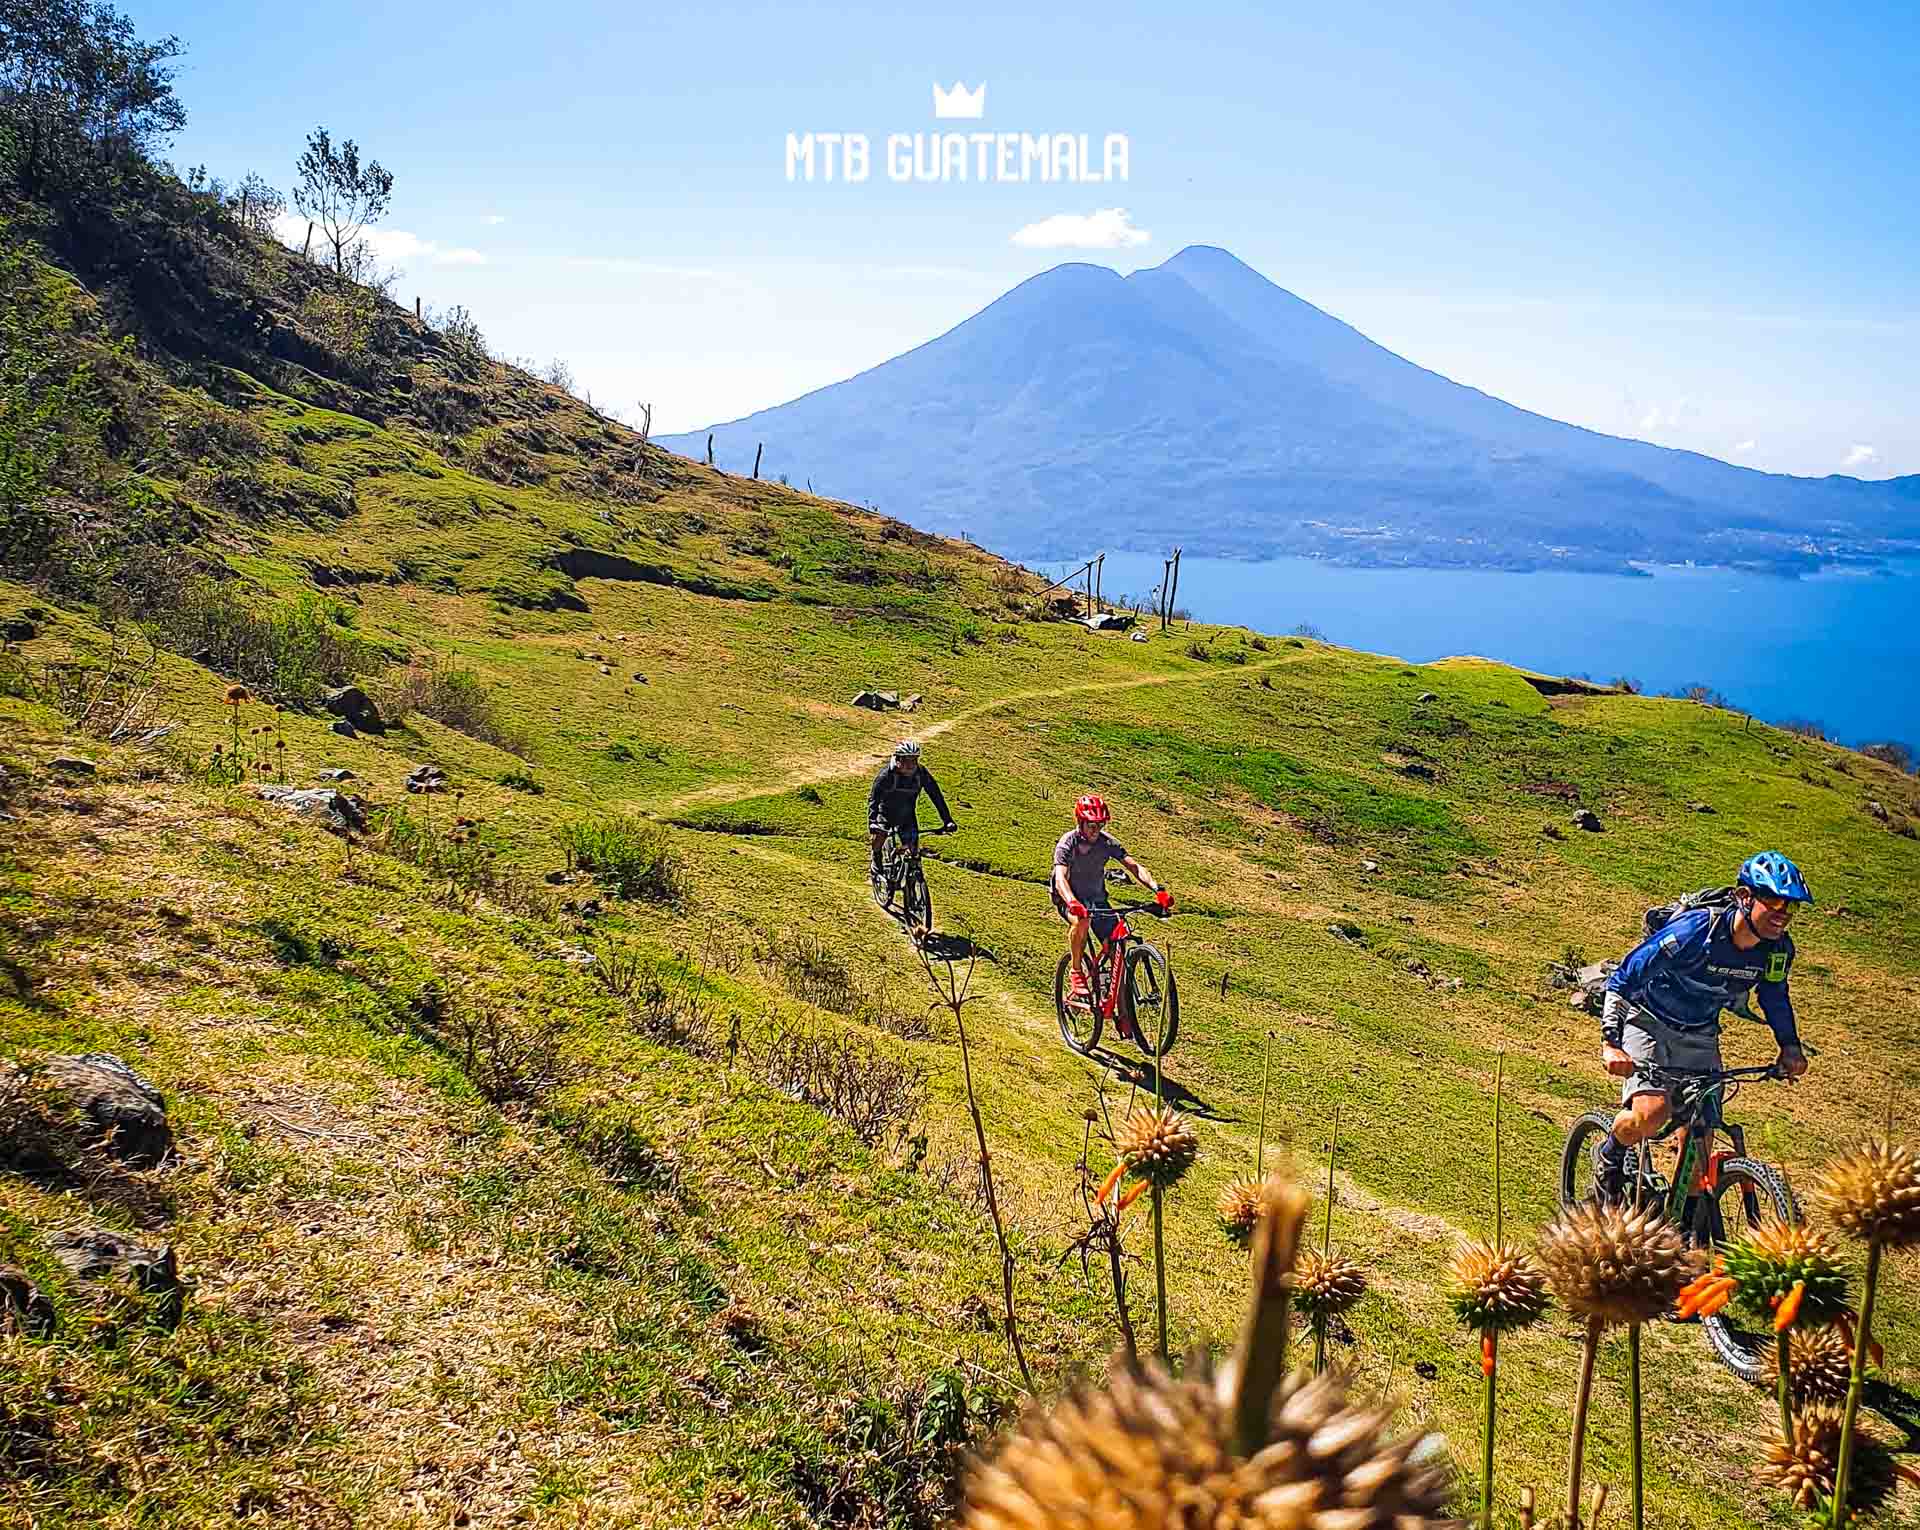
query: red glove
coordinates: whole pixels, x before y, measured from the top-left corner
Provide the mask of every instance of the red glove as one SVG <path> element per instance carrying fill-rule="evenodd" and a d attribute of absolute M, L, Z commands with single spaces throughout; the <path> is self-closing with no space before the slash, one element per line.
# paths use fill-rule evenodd
<path fill-rule="evenodd" d="M 1163 910 L 1169 909 L 1171 904 L 1171 893 L 1167 890 L 1162 888 L 1155 891 L 1155 902 Z"/>
<path fill-rule="evenodd" d="M 1087 917 L 1087 907 L 1082 903 L 1076 900 L 1069 903 L 1068 912 L 1075 919 L 1082 919 Z"/>

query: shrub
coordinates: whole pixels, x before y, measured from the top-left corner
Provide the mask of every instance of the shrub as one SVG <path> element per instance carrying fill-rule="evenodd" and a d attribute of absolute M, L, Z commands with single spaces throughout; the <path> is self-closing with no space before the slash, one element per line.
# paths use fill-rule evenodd
<path fill-rule="evenodd" d="M 1615 676 L 1611 683 L 1615 688 L 1632 695 L 1639 695 L 1643 693 L 1644 687 L 1642 682 L 1638 678 L 1624 675 Z"/>
<path fill-rule="evenodd" d="M 1294 636 L 1305 639 L 1322 642 L 1326 641 L 1324 631 L 1315 623 L 1304 621 L 1295 626 L 1292 630 Z"/>
<path fill-rule="evenodd" d="M 326 689 L 349 682 L 372 668 L 379 650 L 347 630 L 353 613 L 339 603 L 308 592 L 281 604 L 257 605 L 233 585 L 202 576 L 190 576 L 171 590 L 172 600 L 152 611 L 150 629 L 164 645 L 196 658 L 220 674 L 246 682 L 258 692 L 288 706 L 305 709 L 318 705 Z M 150 587 L 143 593 L 166 601 L 166 593 Z"/>
<path fill-rule="evenodd" d="M 772 1087 L 845 1123 L 863 1143 L 873 1147 L 904 1133 L 918 1115 L 925 1098 L 926 1070 L 905 1054 L 897 1056 L 861 1036 L 835 1030 L 806 1030 L 778 1025 L 754 1059 L 755 1069 Z"/>
<path fill-rule="evenodd" d="M 561 826 L 556 833 L 569 870 L 592 872 L 615 896 L 676 905 L 686 898 L 687 884 L 684 864 L 663 829 L 627 815 L 608 815 L 598 819 L 577 821 Z"/>
<path fill-rule="evenodd" d="M 1829 735 L 1824 725 L 1816 720 L 1795 718 L 1783 721 L 1778 725 L 1785 731 L 1799 737 L 1817 741 L 1827 741 Z"/>
<path fill-rule="evenodd" d="M 475 739 L 524 758 L 531 752 L 528 740 L 502 718 L 495 693 L 473 670 L 442 666 L 436 656 L 421 662 L 412 662 L 381 686 L 375 699 L 385 719 L 396 724 L 415 712 Z"/>
<path fill-rule="evenodd" d="M 1212 656 L 1210 647 L 1196 639 L 1188 642 L 1184 651 L 1187 657 L 1200 661 L 1209 661 Z"/>
<path fill-rule="evenodd" d="M 509 769 L 496 778 L 498 784 L 512 790 L 534 795 L 543 794 L 543 786 L 527 772 Z"/>
<path fill-rule="evenodd" d="M 1912 748 L 1903 742 L 1890 740 L 1862 745 L 1859 750 L 1860 754 L 1886 764 L 1903 773 L 1913 773 L 1915 769 L 1915 757 Z"/>
<path fill-rule="evenodd" d="M 489 1006 L 472 1008 L 440 1002 L 416 1007 L 412 1026 L 426 1039 L 455 1061 L 481 1096 L 494 1106 L 529 1110 L 541 1107 L 553 1093 L 578 1079 L 581 1068 L 562 1054 L 568 1022 L 554 1014 L 528 1016 Z"/>
<path fill-rule="evenodd" d="M 1268 639 L 1262 635 L 1254 634 L 1249 639 L 1249 647 L 1258 652 L 1267 652 L 1270 647 Z"/>

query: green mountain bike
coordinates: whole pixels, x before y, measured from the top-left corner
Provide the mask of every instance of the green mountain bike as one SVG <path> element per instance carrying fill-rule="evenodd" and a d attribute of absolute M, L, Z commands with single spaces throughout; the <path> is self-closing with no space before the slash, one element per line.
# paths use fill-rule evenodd
<path fill-rule="evenodd" d="M 1627 1152 L 1625 1200 L 1634 1205 L 1659 1205 L 1690 1246 L 1713 1251 L 1772 1221 L 1798 1221 L 1801 1214 L 1783 1174 L 1774 1166 L 1746 1157 L 1743 1128 L 1724 1119 L 1723 1109 L 1747 1080 L 1785 1078 L 1776 1065 L 1706 1071 L 1647 1068 L 1642 1072 L 1666 1092 L 1673 1103 L 1671 1119 L 1654 1138 Z M 1612 1109 L 1587 1112 L 1572 1124 L 1563 1149 L 1560 1190 L 1562 1206 L 1569 1209 L 1598 1196 L 1601 1168 L 1598 1153 L 1616 1114 Z M 1700 1321 L 1710 1349 L 1729 1370 L 1750 1384 L 1764 1383 L 1764 1357 L 1774 1350 L 1773 1335 L 1744 1328 L 1731 1307 Z M 1713 1151 L 1714 1132 L 1725 1131 L 1732 1150 Z"/>
<path fill-rule="evenodd" d="M 890 828 L 882 848 L 878 868 L 869 875 L 874 899 L 884 909 L 894 913 L 894 898 L 899 897 L 898 917 L 910 928 L 931 932 L 933 927 L 933 905 L 922 862 L 922 851 L 918 841 L 903 840 L 897 828 Z M 929 833 L 945 833 L 953 830 L 935 829 Z"/>

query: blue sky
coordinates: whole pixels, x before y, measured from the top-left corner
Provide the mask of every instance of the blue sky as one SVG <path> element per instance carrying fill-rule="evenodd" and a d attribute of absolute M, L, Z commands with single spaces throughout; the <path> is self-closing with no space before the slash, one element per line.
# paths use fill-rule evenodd
<path fill-rule="evenodd" d="M 663 432 L 733 417 L 851 374 L 947 329 L 1023 277 L 1070 258 L 1135 269 L 1196 243 L 1216 244 L 1413 360 L 1540 412 L 1778 471 L 1920 473 L 1920 214 L 1920 11 L 1908 4 L 1404 4 L 1028 7 L 686 6 L 671 10 L 598 1 L 289 8 L 191 0 L 128 7 L 145 32 L 176 31 L 188 45 L 180 86 L 192 120 L 173 157 L 233 178 L 251 167 L 286 187 L 306 131 L 322 122 L 394 170 L 397 196 L 382 235 L 403 296 L 470 307 L 500 352 L 566 360 L 598 403 L 624 413 L 649 400 Z M 885 174 L 885 137 L 942 130 L 1128 135 L 1125 183 L 896 183 Z M 876 163 L 866 183 L 787 180 L 786 136 L 811 130 L 867 133 Z M 935 123 L 934 81 L 988 86 L 980 122 Z M 1091 249 L 1048 245 L 1036 224 L 1096 241 Z"/>

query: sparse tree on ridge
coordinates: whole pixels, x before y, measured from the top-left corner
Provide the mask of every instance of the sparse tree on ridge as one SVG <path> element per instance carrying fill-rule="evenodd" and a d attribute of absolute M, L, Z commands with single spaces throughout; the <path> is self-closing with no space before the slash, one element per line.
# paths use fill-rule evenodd
<path fill-rule="evenodd" d="M 185 51 L 176 37 L 142 42 L 128 17 L 98 0 L 0 0 L 0 157 L 27 188 L 83 180 L 126 159 L 142 157 L 186 124 L 185 111 L 174 92 L 171 62 Z"/>
<path fill-rule="evenodd" d="M 390 203 L 394 176 L 373 159 L 362 164 L 357 144 L 349 139 L 336 146 L 323 126 L 310 134 L 297 166 L 301 177 L 293 195 L 297 209 L 320 228 L 331 250 L 335 272 L 346 275 L 348 257 L 364 231 L 384 215 Z"/>
<path fill-rule="evenodd" d="M 265 236 L 272 233 L 275 220 L 286 210 L 286 200 L 283 194 L 257 173 L 249 172 L 229 194 L 228 202 L 243 225 L 252 233 Z"/>

